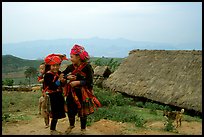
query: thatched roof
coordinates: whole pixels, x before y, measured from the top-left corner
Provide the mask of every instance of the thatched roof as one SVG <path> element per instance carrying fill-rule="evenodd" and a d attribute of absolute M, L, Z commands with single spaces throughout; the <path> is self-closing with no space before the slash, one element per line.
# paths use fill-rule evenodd
<path fill-rule="evenodd" d="M 103 86 L 111 89 L 117 91 L 127 93 L 127 94 L 139 97 L 143 97 L 159 102 L 180 107 L 197 111 L 202 113 L 202 51 L 173 50 L 134 50 L 130 52 L 129 56 L 125 59 L 123 61 L 117 70 L 109 76 L 109 78 L 103 82 Z"/>
<path fill-rule="evenodd" d="M 97 66 L 94 70 L 94 76 L 100 76 L 106 78 L 108 78 L 111 73 L 111 71 L 108 66 Z"/>

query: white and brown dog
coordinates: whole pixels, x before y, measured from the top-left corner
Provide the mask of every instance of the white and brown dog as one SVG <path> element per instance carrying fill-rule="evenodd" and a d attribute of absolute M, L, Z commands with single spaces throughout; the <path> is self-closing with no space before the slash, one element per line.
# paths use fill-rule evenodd
<path fill-rule="evenodd" d="M 165 126 L 166 124 L 166 123 L 170 122 L 174 123 L 172 122 L 176 121 L 176 128 L 179 126 L 181 126 L 182 116 L 183 118 L 182 114 L 184 113 L 184 109 L 181 109 L 181 111 L 168 111 L 164 110 L 163 112 L 163 116 L 167 119 L 166 120 Z"/>

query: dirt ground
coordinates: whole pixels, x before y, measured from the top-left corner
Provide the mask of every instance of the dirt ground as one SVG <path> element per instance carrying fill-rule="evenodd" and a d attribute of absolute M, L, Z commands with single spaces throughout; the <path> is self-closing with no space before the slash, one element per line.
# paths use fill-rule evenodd
<path fill-rule="evenodd" d="M 200 122 L 191 122 L 183 121 L 181 127 L 177 128 L 177 134 L 176 132 L 172 132 L 164 131 L 164 122 L 160 121 L 149 122 L 145 124 L 145 128 L 138 128 L 133 125 L 134 124 L 117 122 L 114 121 L 102 119 L 102 120 L 98 121 L 87 127 L 86 135 L 202 135 L 202 123 Z M 32 116 L 32 120 L 28 121 L 21 121 L 13 123 L 6 123 L 2 128 L 2 135 L 50 135 L 50 130 L 49 128 L 45 128 L 43 118 L 38 115 L 34 115 L 36 116 Z M 58 120 L 57 127 L 56 129 L 64 134 L 65 131 L 69 124 L 67 117 L 63 119 Z M 70 134 L 73 135 L 79 135 L 80 133 L 80 123 L 78 118 L 76 118 L 76 123 L 75 127 Z"/>

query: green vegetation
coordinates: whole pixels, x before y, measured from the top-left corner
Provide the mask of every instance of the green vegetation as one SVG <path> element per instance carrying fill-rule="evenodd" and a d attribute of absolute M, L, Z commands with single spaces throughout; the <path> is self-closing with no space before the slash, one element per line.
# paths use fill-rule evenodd
<path fill-rule="evenodd" d="M 175 129 L 175 127 L 173 125 L 173 121 L 171 121 L 169 120 L 165 126 L 164 130 L 167 131 L 171 131 L 172 133 Z"/>
<path fill-rule="evenodd" d="M 29 60 L 23 59 L 10 55 L 2 55 L 2 73 L 6 73 L 17 72 L 24 70 L 24 72 L 27 67 L 31 67 L 38 68 L 38 66 L 44 61 L 42 60 Z"/>
<path fill-rule="evenodd" d="M 12 79 L 5 79 L 5 81 L 2 81 L 2 85 L 11 86 L 13 86 L 14 80 Z"/>
<path fill-rule="evenodd" d="M 25 74 L 24 76 L 25 71 L 31 68 L 37 70 L 39 66 L 43 61 L 44 60 L 29 60 L 23 59 L 10 55 L 2 55 L 2 80 L 4 81 L 8 78 L 13 80 L 14 81 L 13 84 L 16 85 L 27 85 L 29 84 L 29 80 L 27 80 Z M 30 79 L 31 80 L 30 83 L 32 83 L 36 84 L 37 82 L 37 80 Z M 35 79 L 38 77 L 36 75 L 36 77 Z"/>
<path fill-rule="evenodd" d="M 107 119 L 116 121 L 121 122 L 127 122 L 134 123 L 138 127 L 144 127 L 144 124 L 148 121 L 163 121 L 163 110 L 172 110 L 169 106 L 165 105 L 161 105 L 156 103 L 150 102 L 145 102 L 136 101 L 132 98 L 124 96 L 120 93 L 107 90 L 96 87 L 94 87 L 94 92 L 97 97 L 103 106 L 100 108 L 93 114 L 88 117 L 88 125 L 101 119 Z M 29 120 L 31 117 L 28 115 L 37 114 L 38 106 L 38 100 L 41 94 L 40 92 L 10 92 L 2 91 L 2 123 L 22 120 Z M 37 83 L 37 76 L 35 77 L 38 68 L 42 60 L 26 60 L 15 57 L 10 55 L 5 55 L 7 56 L 2 56 L 2 85 L 9 85 L 11 86 L 17 84 L 22 85 L 26 85 L 32 83 Z M 92 57 L 90 60 L 93 65 L 105 66 L 109 66 L 109 67 L 113 73 L 120 64 L 124 58 L 103 58 Z M 183 119 L 186 121 L 196 121 L 200 122 L 203 120 L 198 117 L 192 117 L 184 114 Z M 171 131 L 171 125 L 166 125 L 165 130 Z M 31 80 L 30 82 L 25 78 L 29 78 Z"/>
<path fill-rule="evenodd" d="M 123 96 L 121 93 L 111 91 L 98 88 L 99 87 L 94 87 L 94 92 L 97 97 L 101 103 L 103 107 L 100 108 L 93 114 L 88 117 L 88 125 L 101 119 L 107 119 L 116 121 L 121 122 L 127 122 L 134 123 L 136 127 L 143 127 L 146 122 L 149 121 L 163 121 L 165 120 L 163 116 L 163 110 L 168 110 L 172 109 L 169 106 L 165 105 L 164 106 L 151 102 L 147 102 L 143 104 L 142 102 L 135 102 L 133 98 Z M 184 120 L 188 119 L 190 121 L 203 121 L 200 119 L 195 117 L 185 116 L 184 114 Z"/>
<path fill-rule="evenodd" d="M 37 76 L 38 72 L 36 68 L 32 67 L 28 67 L 25 71 L 24 73 L 26 78 L 28 79 L 29 85 L 30 86 L 31 77 L 32 78 L 37 78 Z"/>
<path fill-rule="evenodd" d="M 41 92 L 24 92 L 10 91 L 12 92 L 3 91 L 2 94 L 2 121 L 3 125 L 5 122 L 13 122 L 21 120 L 27 120 L 31 119 L 30 115 L 35 114 L 37 114 L 38 106 L 38 101 L 41 95 Z"/>
<path fill-rule="evenodd" d="M 44 61 L 42 60 L 29 60 L 23 59 L 10 55 L 2 55 L 2 79 L 4 82 L 6 78 L 14 79 L 13 80 L 13 85 L 23 85 L 36 84 L 38 83 L 37 78 L 37 76 L 35 77 L 27 75 L 30 74 L 32 73 L 27 73 L 28 70 L 32 68 L 32 70 L 38 70 L 39 65 Z M 101 57 L 103 58 L 96 57 L 92 57 L 90 60 L 90 62 L 94 65 L 105 66 L 103 65 L 109 66 L 110 69 L 113 73 L 115 71 L 120 64 L 122 62 L 123 58 L 111 58 Z M 71 63 L 70 61 L 66 62 L 62 62 L 62 64 L 65 64 L 65 66 Z M 28 76 L 27 78 L 25 77 Z M 26 76 L 25 74 L 26 73 Z M 34 79 L 31 79 L 32 78 Z"/>
<path fill-rule="evenodd" d="M 113 73 L 118 67 L 122 61 L 123 58 L 107 58 L 101 57 L 103 58 L 99 58 L 92 60 L 93 64 L 97 65 L 98 66 L 108 66 Z"/>
<path fill-rule="evenodd" d="M 115 92 L 114 92 L 96 87 L 94 87 L 94 93 L 102 104 L 102 107 L 97 110 L 92 114 L 88 116 L 88 117 L 87 125 L 89 126 L 94 122 L 98 121 L 101 119 L 106 119 L 121 122 L 127 122 L 132 123 L 137 127 L 144 127 L 144 124 L 148 121 L 164 121 L 163 112 L 162 110 L 156 110 L 156 108 L 158 108 L 163 109 L 168 107 L 164 106 L 161 106 L 157 104 L 150 102 L 143 104 L 141 108 L 141 103 L 137 102 L 135 102 L 133 98 L 123 96 L 121 93 Z M 41 92 L 22 92 L 10 91 L 12 92 L 3 91 L 2 94 L 2 125 L 6 122 L 12 122 L 22 120 L 29 120 L 31 119 L 30 115 L 34 115 L 37 114 L 38 108 L 38 101 L 41 95 Z M 195 121 L 202 122 L 202 119 L 201 119 L 197 117 L 193 117 L 186 115 L 184 115 L 184 120 L 187 121 Z M 170 131 L 171 129 L 170 125 L 165 129 Z"/>
<path fill-rule="evenodd" d="M 106 90 L 95 87 L 94 90 L 94 92 L 97 97 L 101 103 L 103 107 L 98 109 L 94 114 L 89 116 L 88 123 L 90 125 L 92 124 L 90 123 L 97 121 L 101 119 L 107 119 L 116 121 L 121 122 L 128 122 L 133 123 L 138 127 L 143 127 L 147 120 L 150 120 L 145 118 L 149 118 L 145 116 L 148 115 L 153 115 L 148 112 L 150 111 L 145 111 L 138 107 L 137 108 L 137 103 L 135 102 L 133 98 L 123 96 L 121 93 L 109 91 L 110 90 Z M 158 116 L 153 116 L 152 119 L 160 119 L 158 118 L 154 118 Z M 162 119 L 162 117 L 159 118 Z"/>

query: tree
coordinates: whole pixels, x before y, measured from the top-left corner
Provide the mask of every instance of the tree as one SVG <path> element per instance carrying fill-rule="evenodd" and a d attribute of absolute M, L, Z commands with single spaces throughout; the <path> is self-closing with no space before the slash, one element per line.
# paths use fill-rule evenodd
<path fill-rule="evenodd" d="M 29 85 L 30 87 L 31 78 L 35 78 L 36 77 L 38 72 L 36 68 L 32 67 L 28 67 L 25 71 L 24 73 L 26 78 L 28 79 Z"/>
<path fill-rule="evenodd" d="M 102 59 L 100 58 L 98 59 L 93 63 L 98 66 L 102 66 L 103 64 L 102 63 Z"/>
<path fill-rule="evenodd" d="M 12 79 L 6 79 L 4 82 L 5 85 L 9 86 L 13 86 L 14 80 Z"/>

